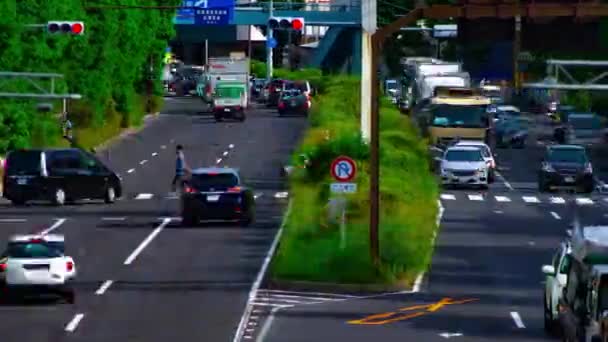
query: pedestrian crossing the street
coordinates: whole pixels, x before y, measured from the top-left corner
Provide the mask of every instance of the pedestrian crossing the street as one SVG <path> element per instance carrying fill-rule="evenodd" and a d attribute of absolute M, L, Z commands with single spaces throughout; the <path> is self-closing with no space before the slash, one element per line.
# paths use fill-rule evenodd
<path fill-rule="evenodd" d="M 307 305 L 327 303 L 331 302 L 344 301 L 349 299 L 358 298 L 354 296 L 340 294 L 322 293 L 297 292 L 295 291 L 269 290 L 260 289 L 257 293 L 252 303 L 254 305 L 252 306 L 274 308 L 287 308 L 299 305 Z"/>
<path fill-rule="evenodd" d="M 596 205 L 603 204 L 608 205 L 608 196 L 599 196 L 595 195 L 587 196 L 571 196 L 553 195 L 537 194 L 539 195 L 505 194 L 497 195 L 489 194 L 460 192 L 458 193 L 443 193 L 439 196 L 443 203 L 466 201 L 477 202 L 486 202 L 490 201 L 494 202 L 503 203 L 522 202 L 528 204 L 548 204 L 565 205 L 568 203 L 575 203 L 579 205 Z"/>

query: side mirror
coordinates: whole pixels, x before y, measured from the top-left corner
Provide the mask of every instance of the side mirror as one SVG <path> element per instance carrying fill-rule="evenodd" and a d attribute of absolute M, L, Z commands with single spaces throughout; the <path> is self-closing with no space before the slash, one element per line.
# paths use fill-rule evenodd
<path fill-rule="evenodd" d="M 548 275 L 553 275 L 555 274 L 555 270 L 554 266 L 550 265 L 544 265 L 543 264 L 542 269 L 543 274 Z"/>

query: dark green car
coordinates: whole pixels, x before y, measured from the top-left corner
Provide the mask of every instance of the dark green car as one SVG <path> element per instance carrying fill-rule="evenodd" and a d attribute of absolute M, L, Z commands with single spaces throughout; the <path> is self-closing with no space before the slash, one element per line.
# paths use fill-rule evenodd
<path fill-rule="evenodd" d="M 311 103 L 308 97 L 301 90 L 297 89 L 288 89 L 282 93 L 278 103 L 278 110 L 280 116 L 287 115 L 301 115 L 308 116 L 309 111 Z"/>

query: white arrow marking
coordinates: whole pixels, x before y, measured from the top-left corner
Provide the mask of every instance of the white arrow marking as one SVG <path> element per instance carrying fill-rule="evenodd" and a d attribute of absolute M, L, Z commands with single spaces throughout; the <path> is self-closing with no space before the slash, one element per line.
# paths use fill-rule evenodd
<path fill-rule="evenodd" d="M 463 336 L 463 334 L 461 333 L 446 333 L 448 332 L 439 334 L 439 336 L 446 338 L 457 337 Z"/>

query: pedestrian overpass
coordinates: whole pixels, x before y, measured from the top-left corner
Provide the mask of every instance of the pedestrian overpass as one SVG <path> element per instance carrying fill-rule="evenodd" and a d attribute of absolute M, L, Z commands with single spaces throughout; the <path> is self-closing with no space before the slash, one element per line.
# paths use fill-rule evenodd
<path fill-rule="evenodd" d="M 311 66 L 327 70 L 340 70 L 345 64 L 350 72 L 356 74 L 360 73 L 361 67 L 361 0 L 333 0 L 328 4 L 280 2 L 274 2 L 272 8 L 272 17 L 303 17 L 306 26 L 328 26 L 329 28 L 315 50 Z M 265 26 L 270 16 L 270 3 L 255 3 L 239 4 L 235 7 L 232 25 L 248 25 Z M 185 25 L 179 22 L 175 22 L 176 25 Z"/>

